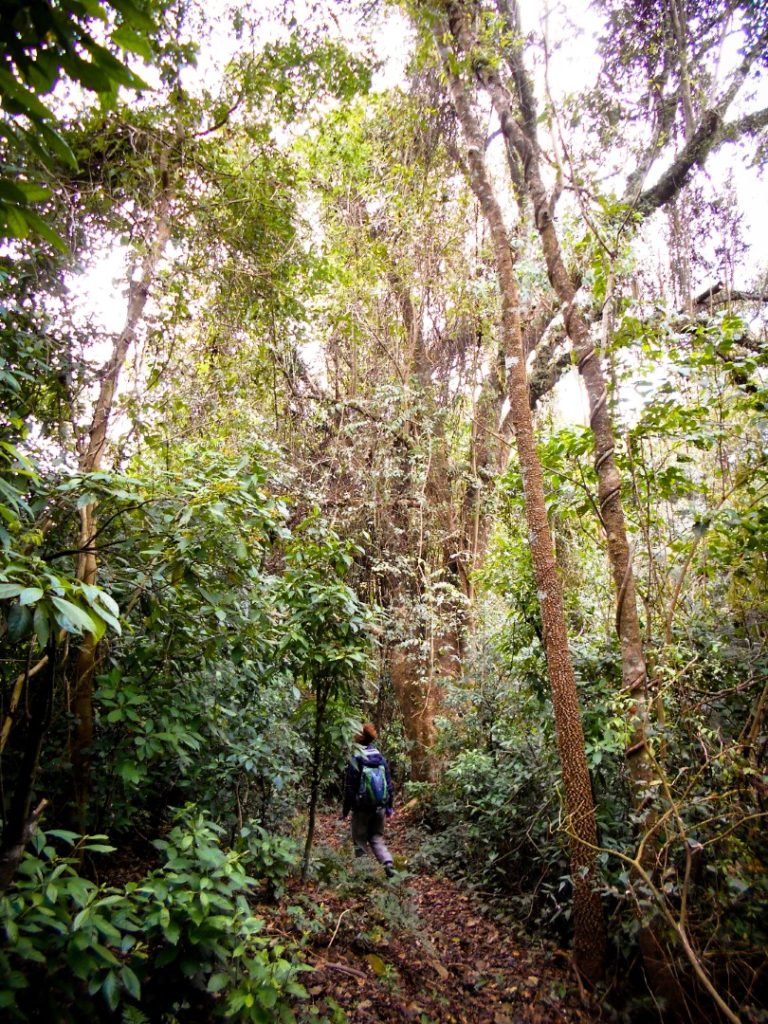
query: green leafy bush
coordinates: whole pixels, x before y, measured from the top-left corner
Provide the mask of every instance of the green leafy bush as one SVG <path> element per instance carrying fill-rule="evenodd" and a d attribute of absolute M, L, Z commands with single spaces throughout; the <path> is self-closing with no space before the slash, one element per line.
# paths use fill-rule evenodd
<path fill-rule="evenodd" d="M 250 822 L 241 829 L 240 834 L 241 843 L 247 850 L 250 868 L 253 875 L 266 883 L 267 893 L 271 898 L 278 898 L 283 894 L 286 880 L 298 867 L 300 854 L 298 842 L 292 838 L 272 833 L 255 822 Z"/>
<path fill-rule="evenodd" d="M 178 1021 L 199 1019 L 199 1014 L 252 1022 L 293 1021 L 290 1002 L 307 994 L 296 978 L 305 968 L 287 948 L 262 934 L 264 921 L 253 914 L 246 897 L 257 881 L 246 872 L 247 853 L 223 850 L 218 827 L 188 807 L 165 838 L 155 843 L 165 862 L 142 880 L 119 887 L 99 886 L 78 874 L 78 854 L 113 851 L 96 837 L 80 838 L 63 830 L 36 834 L 33 851 L 25 855 L 13 888 L 0 900 L 0 916 L 7 940 L 0 957 L 5 982 L 0 995 L 0 1004 L 13 1020 L 72 1021 L 75 1005 L 79 1020 L 107 1020 L 119 1009 L 131 1007 L 158 1019 L 171 1012 Z M 71 847 L 68 856 L 58 854 L 55 841 Z"/>

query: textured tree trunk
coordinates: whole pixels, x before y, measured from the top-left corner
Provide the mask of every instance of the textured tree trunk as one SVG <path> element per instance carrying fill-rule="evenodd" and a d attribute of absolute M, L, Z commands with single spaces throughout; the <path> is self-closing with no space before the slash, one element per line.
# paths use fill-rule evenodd
<path fill-rule="evenodd" d="M 389 654 L 389 668 L 393 686 L 403 718 L 404 732 L 410 746 L 411 776 L 415 781 L 435 781 L 435 760 L 429 755 L 436 738 L 435 718 L 439 708 L 440 700 L 434 681 L 430 679 L 420 663 L 421 659 L 404 646 L 396 646 Z"/>
<path fill-rule="evenodd" d="M 490 227 L 502 303 L 502 330 L 509 366 L 508 385 L 514 431 L 523 480 L 527 523 L 542 620 L 547 661 L 563 777 L 570 848 L 571 870 L 574 886 L 574 940 L 576 963 L 590 979 L 602 975 L 605 953 L 605 931 L 601 904 L 595 886 L 597 880 L 595 815 L 584 743 L 576 685 L 570 656 L 561 587 L 546 510 L 542 470 L 537 456 L 528 392 L 518 293 L 513 259 L 501 211 L 488 176 L 483 155 L 485 145 L 462 85 L 451 71 L 454 62 L 446 44 L 446 27 L 438 24 L 435 36 L 449 84 L 451 97 L 465 136 L 470 183 Z"/>
<path fill-rule="evenodd" d="M 642 815 L 644 828 L 643 867 L 652 875 L 657 872 L 658 843 L 654 836 L 657 821 L 652 802 L 661 776 L 649 746 L 649 716 L 648 676 L 638 610 L 631 549 L 627 534 L 621 495 L 621 477 L 614 457 L 615 438 L 602 362 L 592 340 L 589 322 L 578 304 L 577 285 L 565 266 L 548 195 L 541 176 L 535 103 L 518 42 L 513 42 L 509 55 L 519 113 L 516 119 L 510 96 L 498 73 L 488 69 L 481 74 L 500 121 L 507 149 L 522 166 L 550 282 L 563 308 L 564 322 L 588 396 L 591 428 L 594 436 L 599 513 L 606 537 L 608 558 L 616 590 L 615 628 L 620 642 L 623 692 L 629 696 L 628 719 L 631 733 L 625 753 L 635 808 Z M 654 991 L 675 1008 L 683 1005 L 679 981 L 673 976 L 661 936 L 660 921 L 653 919 L 640 929 L 639 940 L 644 964 Z M 516 0 L 499 0 L 499 8 L 511 29 L 520 25 Z M 462 21 L 456 18 L 457 31 L 462 32 Z"/>
<path fill-rule="evenodd" d="M 524 69 L 520 65 L 515 78 L 521 114 L 520 123 L 515 118 L 509 94 L 497 74 L 486 70 L 482 76 L 499 118 L 508 150 L 514 152 L 522 166 L 550 282 L 563 307 L 564 322 L 588 396 L 591 428 L 595 439 L 595 468 L 598 478 L 599 512 L 606 536 L 608 557 L 617 593 L 615 624 L 620 643 L 623 687 L 631 700 L 629 715 L 631 734 L 626 755 L 637 807 L 644 806 L 658 774 L 648 747 L 649 703 L 647 693 L 648 678 L 639 619 L 630 545 L 627 535 L 621 495 L 621 480 L 614 456 L 615 438 L 610 415 L 605 377 L 600 358 L 591 339 L 589 322 L 578 305 L 576 285 L 565 267 L 547 193 L 540 174 L 538 144 L 535 134 L 536 117 L 531 90 L 517 83 L 526 81 Z"/>

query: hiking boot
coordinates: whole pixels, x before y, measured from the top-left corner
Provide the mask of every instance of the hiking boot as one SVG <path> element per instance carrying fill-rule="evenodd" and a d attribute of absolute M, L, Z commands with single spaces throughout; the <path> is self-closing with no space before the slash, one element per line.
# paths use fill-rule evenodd
<path fill-rule="evenodd" d="M 384 865 L 385 874 L 388 878 L 392 878 L 395 874 L 395 869 L 392 863 Z"/>

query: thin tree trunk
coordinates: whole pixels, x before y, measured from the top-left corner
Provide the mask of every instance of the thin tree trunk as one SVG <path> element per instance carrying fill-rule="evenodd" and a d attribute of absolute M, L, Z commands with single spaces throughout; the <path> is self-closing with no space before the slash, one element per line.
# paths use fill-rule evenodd
<path fill-rule="evenodd" d="M 527 79 L 519 47 L 511 57 L 517 72 L 514 77 L 520 116 L 516 120 L 508 92 L 496 71 L 483 71 L 482 79 L 499 117 L 507 149 L 515 154 L 523 169 L 550 282 L 563 307 L 564 322 L 588 396 L 591 428 L 595 439 L 595 469 L 598 479 L 599 514 L 606 536 L 608 557 L 616 590 L 615 628 L 620 642 L 623 692 L 629 696 L 628 720 L 631 733 L 625 753 L 635 806 L 644 818 L 643 867 L 651 877 L 657 870 L 656 818 L 652 803 L 661 776 L 649 746 L 649 717 L 648 676 L 639 618 L 631 550 L 627 534 L 621 495 L 621 480 L 614 456 L 615 442 L 605 377 L 599 355 L 591 338 L 590 326 L 577 301 L 577 284 L 566 270 L 549 199 L 541 177 L 535 111 Z M 671 970 L 661 936 L 659 919 L 654 919 L 640 929 L 639 940 L 644 962 L 654 990 L 673 1006 L 681 1006 L 682 991 Z M 501 6 L 517 12 L 517 0 L 503 0 Z M 453 17 L 458 32 L 464 29 L 460 18 Z"/>
<path fill-rule="evenodd" d="M 508 384 L 515 436 L 523 480 L 527 523 L 542 620 L 560 758 L 562 766 L 574 894 L 574 940 L 576 963 L 592 980 L 602 975 L 605 953 L 605 931 L 601 904 L 596 889 L 596 824 L 575 679 L 570 656 L 560 580 L 546 511 L 542 469 L 537 455 L 526 378 L 524 346 L 519 311 L 519 299 L 513 259 L 500 207 L 489 180 L 484 159 L 484 142 L 461 84 L 451 71 L 453 61 L 445 43 L 445 26 L 437 25 L 435 37 L 449 84 L 450 94 L 465 137 L 470 183 L 486 218 L 491 235 L 502 302 L 502 331 L 509 364 Z"/>
<path fill-rule="evenodd" d="M 168 166 L 170 153 L 167 147 L 160 155 L 158 167 L 162 188 L 156 202 L 154 236 L 143 260 L 140 279 L 131 282 L 125 324 L 115 340 L 112 353 L 102 373 L 91 424 L 79 462 L 79 470 L 84 473 L 97 472 L 102 466 L 109 423 L 120 376 L 138 327 L 144 316 L 147 300 L 170 235 L 172 194 Z M 98 647 L 92 635 L 86 635 L 78 651 L 70 705 L 74 726 L 70 739 L 70 757 L 72 765 L 76 824 L 81 831 L 85 831 L 90 782 L 90 748 L 93 737 L 93 696 Z M 77 579 L 89 585 L 96 585 L 98 570 L 97 554 L 93 548 L 97 530 L 94 503 L 89 503 L 80 508 L 79 551 L 76 569 Z"/>
<path fill-rule="evenodd" d="M 591 428 L 595 439 L 595 468 L 598 478 L 598 501 L 600 517 L 607 538 L 607 552 L 617 594 L 615 625 L 620 643 L 623 688 L 632 701 L 629 710 L 630 738 L 625 754 L 630 772 L 636 806 L 645 806 L 658 773 L 648 746 L 648 719 L 647 672 L 639 619 L 630 545 L 627 535 L 621 495 L 621 479 L 615 459 L 615 438 L 610 415 L 605 377 L 600 358 L 591 339 L 589 322 L 577 303 L 577 288 L 565 266 L 547 194 L 540 174 L 538 145 L 535 135 L 535 111 L 522 109 L 521 119 L 525 129 L 515 120 L 509 94 L 497 74 L 485 72 L 483 78 L 499 118 L 507 147 L 515 152 L 522 163 L 550 283 L 563 306 L 564 322 L 588 396 Z M 523 107 L 531 102 L 530 92 L 520 89 L 517 100 Z"/>
<path fill-rule="evenodd" d="M 42 801 L 33 812 L 34 785 L 39 765 L 42 742 L 50 720 L 53 697 L 54 676 L 56 663 L 56 640 L 53 636 L 47 648 L 47 658 L 38 680 L 30 695 L 24 750 L 21 761 L 18 781 L 11 800 L 4 826 L 0 851 L 0 892 L 4 891 L 11 882 L 46 802 Z"/>
<path fill-rule="evenodd" d="M 316 823 L 316 815 L 320 789 L 322 750 L 321 736 L 329 694 L 328 684 L 323 681 L 318 688 L 315 704 L 315 714 L 309 807 L 308 814 L 308 825 L 301 871 L 301 878 L 306 879 L 308 873 Z"/>

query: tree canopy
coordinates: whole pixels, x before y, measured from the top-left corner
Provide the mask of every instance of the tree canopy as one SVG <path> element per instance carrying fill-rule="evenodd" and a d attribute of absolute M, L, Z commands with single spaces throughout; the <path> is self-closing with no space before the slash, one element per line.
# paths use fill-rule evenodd
<path fill-rule="evenodd" d="M 581 997 L 620 1019 L 759 1021 L 766 1000 L 766 458 L 768 272 L 759 191 L 765 172 L 768 25 L 763 6 L 745 0 L 602 0 L 543 10 L 522 0 L 201 4 L 198 0 L 39 0 L 6 4 L 0 21 L 0 1005 L 14 1020 L 336 1021 L 354 1013 L 322 973 L 373 984 L 377 1020 L 433 1019 L 386 957 L 408 939 L 449 991 L 434 945 L 417 949 L 416 907 L 437 873 L 482 894 L 486 910 L 570 951 Z M 380 732 L 410 831 L 396 833 L 420 848 L 412 874 L 367 899 L 373 881 L 352 872 L 337 855 L 328 812 L 363 721 Z M 510 1005 L 477 984 L 465 1020 L 507 1020 Z M 367 933 L 342 922 L 348 909 L 368 906 Z"/>

